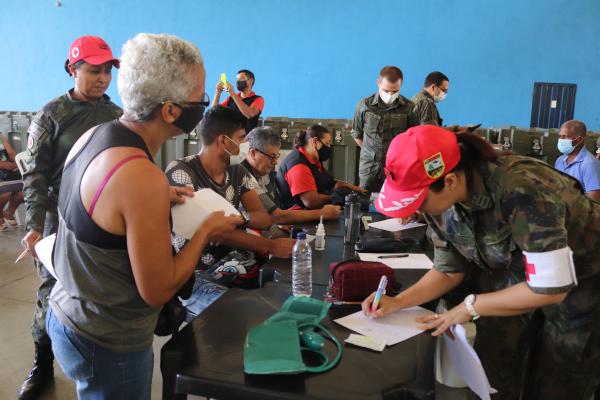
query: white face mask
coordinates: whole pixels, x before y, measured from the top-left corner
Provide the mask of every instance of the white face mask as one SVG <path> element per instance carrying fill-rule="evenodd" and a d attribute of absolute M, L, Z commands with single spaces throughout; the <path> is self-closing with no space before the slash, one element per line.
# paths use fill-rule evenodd
<path fill-rule="evenodd" d="M 447 94 L 445 92 L 441 91 L 440 90 L 440 94 L 433 99 L 437 102 L 441 102 L 445 99 Z"/>
<path fill-rule="evenodd" d="M 236 155 L 229 153 L 226 148 L 225 151 L 229 154 L 230 158 L 230 165 L 237 165 L 242 163 L 246 158 L 249 152 L 249 142 L 244 142 L 240 144 L 238 144 L 230 138 L 226 136 L 225 137 L 237 145 L 239 149 L 239 153 Z"/>
<path fill-rule="evenodd" d="M 394 101 L 399 97 L 400 93 L 399 91 L 392 94 L 381 89 L 379 89 L 379 95 L 382 100 L 387 104 L 391 104 Z"/>

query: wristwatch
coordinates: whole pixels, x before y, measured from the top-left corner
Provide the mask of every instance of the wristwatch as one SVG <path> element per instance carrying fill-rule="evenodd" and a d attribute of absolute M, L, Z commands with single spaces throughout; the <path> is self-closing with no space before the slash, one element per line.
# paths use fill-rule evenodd
<path fill-rule="evenodd" d="M 472 317 L 472 320 L 476 320 L 481 317 L 480 316 L 477 312 L 474 307 L 474 304 L 476 300 L 476 295 L 474 294 L 470 294 L 464 299 L 464 303 L 466 306 L 466 308 L 469 313 Z"/>

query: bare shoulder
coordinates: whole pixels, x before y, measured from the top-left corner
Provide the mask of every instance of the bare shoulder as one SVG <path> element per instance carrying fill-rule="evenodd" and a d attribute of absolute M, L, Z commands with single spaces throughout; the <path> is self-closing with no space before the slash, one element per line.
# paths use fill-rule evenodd
<path fill-rule="evenodd" d="M 124 167 L 119 180 L 122 185 L 122 190 L 129 192 L 133 191 L 137 192 L 141 191 L 149 193 L 164 192 L 168 194 L 169 186 L 167 178 L 161 169 L 150 160 L 141 158 L 140 159 L 129 161 L 126 169 Z"/>

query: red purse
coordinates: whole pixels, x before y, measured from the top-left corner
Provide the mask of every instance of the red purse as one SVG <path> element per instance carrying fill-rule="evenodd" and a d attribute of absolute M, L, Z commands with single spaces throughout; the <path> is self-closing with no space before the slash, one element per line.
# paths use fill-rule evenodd
<path fill-rule="evenodd" d="M 380 280 L 384 274 L 387 278 L 386 292 L 390 293 L 393 287 L 394 279 L 394 271 L 391 267 L 379 262 L 362 261 L 353 259 L 329 264 L 330 278 L 327 297 L 328 301 L 348 301 L 355 302 L 362 301 L 368 297 L 371 293 L 377 290 Z"/>

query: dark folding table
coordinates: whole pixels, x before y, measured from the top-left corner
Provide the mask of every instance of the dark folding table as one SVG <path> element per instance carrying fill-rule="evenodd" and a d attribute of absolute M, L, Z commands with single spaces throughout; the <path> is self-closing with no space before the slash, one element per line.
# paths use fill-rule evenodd
<path fill-rule="evenodd" d="M 340 364 L 330 371 L 321 374 L 277 375 L 266 376 L 246 375 L 243 370 L 243 347 L 247 331 L 277 312 L 287 297 L 291 295 L 291 288 L 289 284 L 268 283 L 266 287 L 253 290 L 231 289 L 165 344 L 161 351 L 161 369 L 163 376 L 163 399 L 184 399 L 190 394 L 225 400 L 230 399 L 320 399 L 370 400 L 375 399 L 434 399 L 434 388 L 433 365 L 434 339 L 428 334 L 424 333 L 385 349 L 380 353 L 344 344 L 344 351 Z M 332 308 L 323 322 L 341 342 L 352 332 L 333 322 L 333 319 L 355 312 L 359 307 Z M 315 286 L 314 296 L 321 299 L 325 286 Z M 327 345 L 326 350 L 331 355 L 333 346 Z"/>

